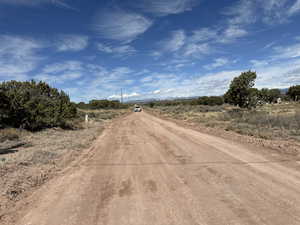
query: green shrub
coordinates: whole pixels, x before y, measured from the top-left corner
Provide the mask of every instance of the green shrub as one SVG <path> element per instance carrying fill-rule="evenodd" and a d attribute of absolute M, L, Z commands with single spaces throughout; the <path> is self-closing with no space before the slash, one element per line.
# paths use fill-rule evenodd
<path fill-rule="evenodd" d="M 300 85 L 294 85 L 296 86 L 291 86 L 288 90 L 287 94 L 291 99 L 295 101 L 299 101 L 300 99 Z"/>
<path fill-rule="evenodd" d="M 10 81 L 8 82 L 4 82 L 0 84 L 0 93 L 5 102 L 3 105 L 1 101 L 0 120 L 1 124 L 18 128 L 20 127 L 33 131 L 49 127 L 64 126 L 67 120 L 75 117 L 77 112 L 76 105 L 70 102 L 69 96 L 66 95 L 63 91 L 59 91 L 55 88 L 50 87 L 49 85 L 43 82 L 28 81 L 26 82 Z"/>
<path fill-rule="evenodd" d="M 99 109 L 121 109 L 128 108 L 128 105 L 126 104 L 121 103 L 120 101 L 114 100 L 91 100 L 88 104 L 81 102 L 77 104 L 77 107 L 81 109 L 90 109 L 94 110 Z"/>
<path fill-rule="evenodd" d="M 264 88 L 260 90 L 259 90 L 257 94 L 258 94 L 258 96 L 259 100 L 269 103 L 275 103 L 279 97 L 280 98 L 282 96 L 280 90 L 278 89 L 272 89 Z"/>
<path fill-rule="evenodd" d="M 218 105 L 223 105 L 224 103 L 223 97 L 219 96 L 212 96 L 208 97 L 206 96 L 202 96 L 204 97 L 200 97 L 197 102 L 198 104 L 203 105 L 215 106 Z"/>

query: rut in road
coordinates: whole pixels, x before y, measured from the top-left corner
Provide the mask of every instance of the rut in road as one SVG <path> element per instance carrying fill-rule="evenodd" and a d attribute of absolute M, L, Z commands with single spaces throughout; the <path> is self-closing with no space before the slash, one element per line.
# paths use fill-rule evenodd
<path fill-rule="evenodd" d="M 297 162 L 274 162 L 259 153 L 259 149 L 253 150 L 246 146 L 179 126 L 172 122 L 163 120 L 144 112 L 132 114 L 124 118 L 116 120 L 98 139 L 92 148 L 86 153 L 85 158 L 59 177 L 53 180 L 34 195 L 35 200 L 24 212 L 17 224 L 22 225 L 207 225 L 253 225 L 257 224 L 282 225 L 300 225 L 300 174 Z"/>

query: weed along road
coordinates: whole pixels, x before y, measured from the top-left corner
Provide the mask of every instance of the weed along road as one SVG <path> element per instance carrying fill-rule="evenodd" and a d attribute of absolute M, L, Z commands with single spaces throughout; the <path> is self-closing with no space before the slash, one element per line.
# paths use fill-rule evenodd
<path fill-rule="evenodd" d="M 22 209 L 17 224 L 22 225 L 256 225 L 300 225 L 300 163 L 295 161 L 277 161 L 262 153 L 258 147 L 252 147 L 202 133 L 153 116 L 145 112 L 131 114 L 114 121 L 96 141 L 92 148 L 86 151 L 83 156 L 69 167 L 60 175 L 33 194 Z"/>

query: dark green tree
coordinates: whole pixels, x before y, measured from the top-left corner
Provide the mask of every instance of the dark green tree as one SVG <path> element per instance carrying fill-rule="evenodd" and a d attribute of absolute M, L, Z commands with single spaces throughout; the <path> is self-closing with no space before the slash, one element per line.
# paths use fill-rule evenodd
<path fill-rule="evenodd" d="M 150 108 L 152 108 L 156 105 L 155 104 L 154 102 L 150 102 L 149 105 Z"/>
<path fill-rule="evenodd" d="M 287 95 L 294 101 L 299 101 L 300 99 L 300 85 L 294 85 L 296 86 L 291 86 L 288 90 Z"/>
<path fill-rule="evenodd" d="M 26 82 L 11 81 L 7 82 L 0 83 L 0 93 L 2 92 L 6 96 L 7 104 L 6 110 L 4 106 L 0 105 L 1 111 L 5 111 L 3 118 L 1 122 L 3 124 L 14 127 L 21 127 L 30 130 L 38 130 L 43 128 L 59 126 L 64 126 L 67 120 L 76 116 L 76 106 L 72 103 L 71 103 L 69 98 L 64 92 L 60 92 L 55 88 L 50 87 L 49 85 L 43 82 L 28 81 Z"/>
<path fill-rule="evenodd" d="M 9 113 L 10 109 L 9 100 L 5 94 L 1 89 L 0 92 L 0 129 L 2 124 L 3 126 L 4 121 L 7 117 Z"/>
<path fill-rule="evenodd" d="M 279 89 L 270 89 L 264 88 L 259 91 L 259 99 L 263 101 L 268 103 L 272 103 L 276 102 L 279 97 L 281 97 L 281 93 Z"/>
<path fill-rule="evenodd" d="M 255 105 L 255 100 L 257 97 L 254 93 L 252 89 L 255 83 L 255 79 L 257 78 L 256 72 L 253 72 L 249 70 L 249 71 L 241 73 L 241 75 L 237 77 L 234 78 L 231 83 L 229 89 L 224 96 L 225 102 L 231 104 L 236 105 L 242 108 L 247 108 L 251 107 Z"/>

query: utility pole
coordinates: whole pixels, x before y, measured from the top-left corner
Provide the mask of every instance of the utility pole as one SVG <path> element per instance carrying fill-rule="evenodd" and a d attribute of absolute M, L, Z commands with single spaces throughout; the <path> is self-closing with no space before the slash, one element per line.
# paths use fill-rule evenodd
<path fill-rule="evenodd" d="M 121 102 L 123 105 L 123 89 L 121 87 Z"/>

